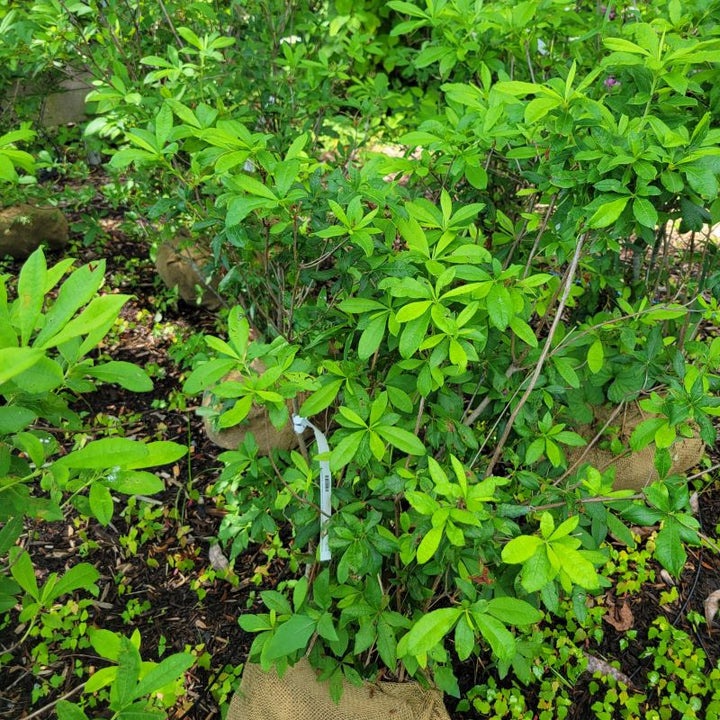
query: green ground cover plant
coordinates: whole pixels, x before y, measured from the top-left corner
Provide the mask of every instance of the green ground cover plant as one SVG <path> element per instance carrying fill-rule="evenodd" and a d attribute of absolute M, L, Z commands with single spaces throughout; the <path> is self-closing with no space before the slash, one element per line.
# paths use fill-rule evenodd
<path fill-rule="evenodd" d="M 307 654 L 338 698 L 343 684 L 381 677 L 433 683 L 469 711 L 487 712 L 500 687 L 538 682 L 568 649 L 546 625 L 587 612 L 587 601 L 612 585 L 607 568 L 613 542 L 636 548 L 632 526 L 657 526 L 653 558 L 676 578 L 684 571 L 688 546 L 715 547 L 692 510 L 687 475 L 673 471 L 680 446 L 695 438 L 714 446 L 720 359 L 717 244 L 711 228 L 720 222 L 719 37 L 715 2 L 648 2 L 620 5 L 454 0 L 294 3 L 276 2 L 76 2 L 0 2 L 0 79 L 56 78 L 60 68 L 82 69 L 94 78 L 83 140 L 96 145 L 132 210 L 157 226 L 186 228 L 196 246 L 208 249 L 223 305 L 220 326 L 191 361 L 183 391 L 190 397 L 210 392 L 216 404 L 202 411 L 220 428 L 235 426 L 261 405 L 276 429 L 288 425 L 294 411 L 324 428 L 331 452 L 319 454 L 316 446 L 261 457 L 254 437 L 218 457 L 223 469 L 212 490 L 227 511 L 218 534 L 233 562 L 253 545 L 281 546 L 294 577 L 261 594 L 263 610 L 239 614 L 240 626 L 255 636 L 248 659 L 282 671 Z M 147 469 L 179 458 L 178 445 L 113 438 L 95 440 L 56 460 L 56 441 L 28 428 L 38 417 L 73 432 L 64 392 L 87 392 L 97 380 L 142 392 L 150 381 L 139 368 L 117 361 L 98 363 L 86 357 L 113 325 L 125 297 L 96 296 L 103 268 L 74 269 L 52 304 L 43 297 L 71 267 L 67 260 L 48 270 L 39 251 L 18 274 L 17 298 L 0 317 L 5 367 L 32 375 L 44 394 L 27 398 L 14 374 L 3 377 L 7 483 L 0 488 L 12 501 L 0 545 L 7 558 L 6 611 L 22 592 L 25 619 L 41 618 L 63 593 L 91 583 L 93 568 L 82 565 L 48 587 L 32 587 L 30 557 L 16 545 L 25 515 L 57 520 L 68 503 L 105 525 L 112 520 L 114 493 L 152 494 L 162 485 Z M 38 142 L 29 98 L 0 115 L 0 176 L 12 196 L 42 194 L 33 173 L 62 159 L 25 152 Z M 121 639 L 107 658 L 119 664 L 108 700 L 117 717 L 187 668 L 185 657 L 143 672 L 137 640 Z M 615 469 L 584 463 L 590 442 L 620 458 L 653 447 L 647 487 L 615 488 Z M 332 561 L 319 561 L 319 460 L 330 462 L 334 512 L 327 528 Z M 468 692 L 460 672 L 477 660 L 488 676 Z M 686 640 L 658 621 L 656 633 L 684 647 Z M 637 409 L 644 418 L 624 434 L 622 416 Z M 618 700 L 610 689 L 596 710 L 603 718 Z M 704 684 L 703 698 L 693 712 L 707 711 L 716 700 Z M 84 717 L 79 706 L 62 705 L 66 718 Z M 558 718 L 560 701 L 543 697 Z M 671 673 L 656 657 L 653 673 Z"/>

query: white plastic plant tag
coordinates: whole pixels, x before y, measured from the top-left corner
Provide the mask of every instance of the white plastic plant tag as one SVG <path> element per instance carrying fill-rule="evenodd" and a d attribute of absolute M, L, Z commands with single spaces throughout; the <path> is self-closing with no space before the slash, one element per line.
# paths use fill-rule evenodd
<path fill-rule="evenodd" d="M 328 460 L 319 460 L 320 470 L 320 507 L 321 511 L 320 522 L 320 533 L 319 558 L 321 562 L 329 561 L 331 557 L 327 533 L 327 524 L 332 514 L 332 477 Z M 321 431 L 306 418 L 293 414 L 293 429 L 299 435 L 308 427 L 313 430 L 317 444 L 319 454 L 329 453 L 329 445 L 323 432 Z"/>

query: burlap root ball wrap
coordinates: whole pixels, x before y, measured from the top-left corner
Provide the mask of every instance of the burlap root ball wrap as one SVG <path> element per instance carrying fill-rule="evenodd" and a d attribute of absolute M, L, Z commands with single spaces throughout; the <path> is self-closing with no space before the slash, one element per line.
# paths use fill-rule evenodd
<path fill-rule="evenodd" d="M 375 684 L 365 683 L 360 688 L 345 682 L 341 701 L 337 706 L 331 698 L 327 682 L 317 682 L 315 669 L 304 658 L 279 678 L 274 669 L 265 674 L 258 664 L 247 663 L 245 667 L 240 689 L 233 698 L 225 720 L 450 720 L 439 691 L 423 689 L 417 682 L 400 683 L 382 682 Z"/>

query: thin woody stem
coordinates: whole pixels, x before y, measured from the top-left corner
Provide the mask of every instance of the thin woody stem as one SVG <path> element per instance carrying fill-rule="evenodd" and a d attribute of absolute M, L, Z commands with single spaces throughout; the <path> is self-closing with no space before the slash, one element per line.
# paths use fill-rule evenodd
<path fill-rule="evenodd" d="M 550 351 L 551 345 L 561 319 L 576 273 L 585 240 L 587 235 L 582 233 L 578 240 L 567 275 L 562 295 L 551 327 L 539 359 L 526 389 L 512 413 L 507 423 L 486 471 L 486 476 L 490 476 L 501 455 L 516 419 L 533 391 L 536 385 Z"/>

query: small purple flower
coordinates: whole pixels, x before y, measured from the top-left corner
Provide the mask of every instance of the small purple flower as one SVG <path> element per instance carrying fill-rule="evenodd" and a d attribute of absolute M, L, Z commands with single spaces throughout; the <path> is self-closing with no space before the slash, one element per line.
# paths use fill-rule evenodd
<path fill-rule="evenodd" d="M 604 86 L 609 90 L 613 88 L 621 85 L 621 82 L 612 76 L 608 76 L 604 81 Z"/>
<path fill-rule="evenodd" d="M 611 21 L 615 19 L 616 15 L 615 11 L 611 6 L 611 8 L 608 14 L 608 9 L 606 5 L 601 5 L 600 8 L 600 12 L 603 16 L 607 14 L 607 18 Z"/>

